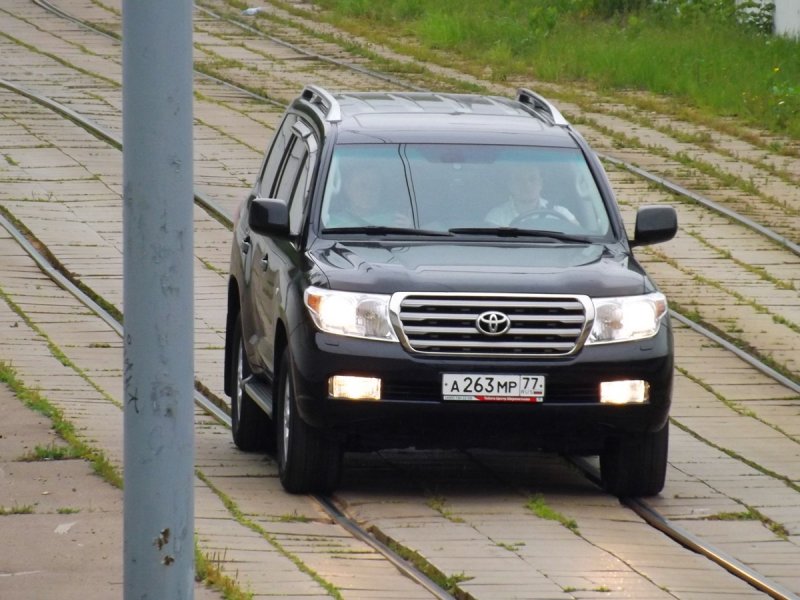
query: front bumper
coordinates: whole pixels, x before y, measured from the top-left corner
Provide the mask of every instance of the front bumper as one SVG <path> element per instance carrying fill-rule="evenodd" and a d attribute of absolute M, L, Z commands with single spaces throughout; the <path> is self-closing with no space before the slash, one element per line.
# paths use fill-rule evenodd
<path fill-rule="evenodd" d="M 665 321 L 656 337 L 639 341 L 584 347 L 575 357 L 546 360 L 426 357 L 412 355 L 399 344 L 355 339 L 318 332 L 310 325 L 299 326 L 289 338 L 293 381 L 300 414 L 304 420 L 363 447 L 444 447 L 541 448 L 574 452 L 597 452 L 609 436 L 661 429 L 668 417 L 672 391 L 673 347 L 669 323 Z M 499 403 L 442 401 L 442 373 L 533 374 L 546 376 L 545 398 L 542 403 Z M 328 379 L 333 375 L 354 375 L 379 377 L 383 383 L 381 400 L 341 400 L 328 396 Z M 643 404 L 611 405 L 599 403 L 599 382 L 639 378 L 649 383 L 649 401 Z"/>

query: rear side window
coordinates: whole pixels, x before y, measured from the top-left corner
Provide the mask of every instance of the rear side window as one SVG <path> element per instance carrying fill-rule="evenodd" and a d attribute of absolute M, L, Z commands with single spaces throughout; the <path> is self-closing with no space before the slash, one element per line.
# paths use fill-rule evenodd
<path fill-rule="evenodd" d="M 308 198 L 309 175 L 316 159 L 317 142 L 310 129 L 298 122 L 286 147 L 283 158 L 280 164 L 280 173 L 271 196 L 287 203 L 289 210 L 289 222 L 290 232 L 296 235 L 301 232 Z"/>
<path fill-rule="evenodd" d="M 287 114 L 277 131 L 266 159 L 256 186 L 256 194 L 261 197 L 274 197 L 275 185 L 275 179 L 281 166 L 285 151 L 288 144 L 292 138 L 292 127 L 297 120 L 296 116 L 291 114 Z"/>

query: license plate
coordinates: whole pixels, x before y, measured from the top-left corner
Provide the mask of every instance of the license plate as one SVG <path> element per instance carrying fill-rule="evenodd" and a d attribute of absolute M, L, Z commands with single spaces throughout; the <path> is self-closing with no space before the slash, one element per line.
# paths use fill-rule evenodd
<path fill-rule="evenodd" d="M 545 390 L 545 379 L 544 375 L 452 374 L 443 374 L 442 385 L 442 399 L 448 401 L 516 402 L 543 402 Z"/>

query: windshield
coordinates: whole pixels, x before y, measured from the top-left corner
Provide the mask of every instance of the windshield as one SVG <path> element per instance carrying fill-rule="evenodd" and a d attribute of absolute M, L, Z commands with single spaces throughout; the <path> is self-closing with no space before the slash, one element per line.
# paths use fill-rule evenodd
<path fill-rule="evenodd" d="M 378 227 L 383 231 L 420 229 L 426 232 L 484 235 L 520 235 L 551 232 L 562 234 L 558 239 L 577 241 L 605 236 L 609 233 L 609 218 L 596 184 L 581 152 L 574 149 L 509 146 L 445 144 L 365 144 L 338 146 L 334 152 L 323 198 L 321 220 L 323 229 L 353 233 L 363 229 L 366 234 Z"/>

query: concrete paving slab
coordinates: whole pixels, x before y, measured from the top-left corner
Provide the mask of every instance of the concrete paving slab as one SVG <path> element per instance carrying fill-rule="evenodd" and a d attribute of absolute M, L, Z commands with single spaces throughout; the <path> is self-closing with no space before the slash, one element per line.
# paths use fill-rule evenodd
<path fill-rule="evenodd" d="M 0 538 L 6 542 L 0 546 L 0 596 L 5 600 L 43 600 L 51 598 L 70 600 L 109 600 L 123 597 L 122 524 L 123 509 L 122 492 L 97 476 L 85 461 L 76 459 L 27 462 L 19 460 L 38 446 L 43 448 L 60 447 L 64 444 L 53 432 L 50 420 L 30 410 L 4 385 L 0 385 L 0 408 L 4 417 L 0 423 Z M 209 600 L 222 597 L 199 584 L 194 591 L 196 599 Z"/>

